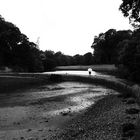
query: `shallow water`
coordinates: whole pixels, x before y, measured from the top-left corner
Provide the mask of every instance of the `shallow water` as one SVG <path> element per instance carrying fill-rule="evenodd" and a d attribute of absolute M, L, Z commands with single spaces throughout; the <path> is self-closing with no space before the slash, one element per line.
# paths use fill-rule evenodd
<path fill-rule="evenodd" d="M 60 74 L 71 75 L 76 75 L 87 76 L 92 76 L 90 77 L 95 76 L 97 76 L 108 77 L 106 78 L 110 77 L 110 78 L 115 76 L 112 76 L 100 73 L 93 71 L 92 71 L 90 75 L 89 74 L 89 72 L 87 71 L 77 71 L 71 70 L 68 70 L 64 71 L 59 71 L 45 72 L 41 74 L 58 74 L 62 75 Z"/>
<path fill-rule="evenodd" d="M 50 72 L 46 72 L 44 73 L 53 74 L 66 74 L 79 75 L 89 75 L 89 72 L 87 71 L 72 71 L 66 70 L 68 71 L 56 71 Z M 91 75 L 95 76 L 93 75 L 98 75 L 98 73 L 97 73 L 93 71 L 92 70 Z"/>

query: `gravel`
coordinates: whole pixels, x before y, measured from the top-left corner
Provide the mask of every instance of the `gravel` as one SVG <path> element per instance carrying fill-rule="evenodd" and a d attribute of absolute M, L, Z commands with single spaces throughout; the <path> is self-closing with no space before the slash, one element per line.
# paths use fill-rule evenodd
<path fill-rule="evenodd" d="M 131 116 L 129 118 L 127 113 L 126 115 L 126 109 L 128 109 L 128 105 L 122 101 L 117 95 L 108 95 L 108 96 L 100 100 L 94 105 L 88 109 L 87 110 L 85 113 L 80 116 L 78 116 L 69 122 L 68 123 L 64 128 L 62 132 L 52 137 L 53 140 L 57 139 L 62 140 L 106 140 L 122 140 L 123 138 L 123 127 L 122 129 L 123 124 L 135 122 L 133 123 L 136 123 L 136 119 L 131 119 Z M 126 118 L 128 118 L 130 119 L 126 119 Z"/>

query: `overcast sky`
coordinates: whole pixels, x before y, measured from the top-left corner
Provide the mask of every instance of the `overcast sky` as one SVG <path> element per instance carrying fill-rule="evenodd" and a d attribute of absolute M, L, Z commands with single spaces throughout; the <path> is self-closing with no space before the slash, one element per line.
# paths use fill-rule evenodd
<path fill-rule="evenodd" d="M 104 32 L 112 28 L 119 30 L 127 29 L 131 29 L 128 19 L 123 17 L 122 13 L 118 10 L 121 0 L 3 0 L 0 4 L 0 14 L 7 20 L 13 23 L 19 27 L 22 33 L 26 34 L 29 37 L 30 41 L 36 42 L 38 37 L 40 37 L 40 50 L 47 50 L 60 51 L 66 54 L 73 55 L 78 54 L 82 54 L 93 51 L 90 47 L 93 41 L 95 35 L 97 35 L 102 32 Z"/>

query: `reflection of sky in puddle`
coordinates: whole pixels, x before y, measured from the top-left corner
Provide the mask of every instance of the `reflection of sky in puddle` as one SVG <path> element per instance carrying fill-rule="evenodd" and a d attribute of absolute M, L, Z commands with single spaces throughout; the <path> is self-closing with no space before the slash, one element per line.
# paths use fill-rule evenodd
<path fill-rule="evenodd" d="M 64 71 L 58 71 L 46 72 L 42 73 L 45 74 L 65 74 L 68 75 L 66 74 L 73 75 L 89 75 L 88 69 L 87 71 L 83 71 L 71 70 L 66 70 Z M 91 73 L 92 76 L 98 76 L 109 77 L 111 76 L 103 74 L 93 71 Z M 112 75 L 111 77 L 113 77 Z"/>
<path fill-rule="evenodd" d="M 46 72 L 44 73 L 53 74 L 66 74 L 79 75 L 89 75 L 88 71 L 56 71 L 52 72 Z M 91 75 L 97 75 L 97 73 L 93 71 L 92 71 Z"/>
<path fill-rule="evenodd" d="M 66 100 L 73 103 L 73 105 L 69 106 L 68 106 L 65 108 L 57 110 L 55 110 L 48 112 L 44 113 L 43 116 L 50 115 L 52 116 L 61 114 L 62 112 L 62 114 L 65 113 L 69 113 L 78 112 L 85 109 L 89 107 L 93 104 L 95 103 L 95 98 L 94 98 L 95 96 L 97 101 L 97 97 L 101 97 L 100 98 L 104 96 L 105 94 L 105 92 L 101 92 L 99 93 L 88 93 L 80 95 L 67 98 Z M 92 101 L 91 99 L 92 97 Z"/>

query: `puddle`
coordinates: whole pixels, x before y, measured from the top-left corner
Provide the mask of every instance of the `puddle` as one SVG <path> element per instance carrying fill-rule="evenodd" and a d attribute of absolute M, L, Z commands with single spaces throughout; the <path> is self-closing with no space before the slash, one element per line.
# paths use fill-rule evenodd
<path fill-rule="evenodd" d="M 88 71 L 54 71 L 52 72 L 46 72 L 43 74 L 66 74 L 79 75 L 89 75 Z M 91 75 L 97 75 L 97 73 L 93 71 L 92 71 Z"/>
<path fill-rule="evenodd" d="M 73 70 L 67 70 L 63 71 L 58 71 L 46 72 L 42 73 L 45 74 L 59 74 L 72 75 L 89 75 L 89 72 L 87 71 L 79 71 L 75 70 L 77 71 Z M 112 76 L 100 73 L 93 71 L 92 71 L 90 76 L 96 76 L 109 77 L 115 77 L 113 76 Z"/>

